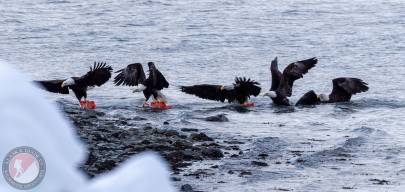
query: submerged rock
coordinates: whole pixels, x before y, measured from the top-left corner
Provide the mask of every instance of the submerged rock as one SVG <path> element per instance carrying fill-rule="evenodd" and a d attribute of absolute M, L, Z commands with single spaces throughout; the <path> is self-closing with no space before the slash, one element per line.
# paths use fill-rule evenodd
<path fill-rule="evenodd" d="M 252 161 L 252 165 L 259 166 L 268 166 L 268 164 L 264 162 L 258 161 Z"/>
<path fill-rule="evenodd" d="M 218 114 L 218 115 L 207 117 L 205 119 L 206 121 L 217 122 L 228 122 L 229 120 L 226 116 L 225 114 Z"/>
<path fill-rule="evenodd" d="M 190 128 L 182 128 L 181 131 L 186 132 L 198 132 L 199 130 L 198 129 Z"/>
<path fill-rule="evenodd" d="M 188 184 L 185 184 L 181 186 L 181 191 L 184 192 L 193 192 L 193 190 L 192 186 Z"/>

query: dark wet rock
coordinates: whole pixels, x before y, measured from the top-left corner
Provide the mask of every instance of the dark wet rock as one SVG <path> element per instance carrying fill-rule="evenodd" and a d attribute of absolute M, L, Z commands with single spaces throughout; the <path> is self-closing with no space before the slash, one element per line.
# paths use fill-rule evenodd
<path fill-rule="evenodd" d="M 224 156 L 221 150 L 217 148 L 206 148 L 202 150 L 202 154 L 206 157 L 213 159 L 218 159 L 224 157 Z"/>
<path fill-rule="evenodd" d="M 132 120 L 137 121 L 143 121 L 148 119 L 141 117 L 137 116 L 133 118 L 132 119 Z"/>
<path fill-rule="evenodd" d="M 210 172 L 208 171 L 210 170 L 204 169 L 199 169 L 195 171 L 187 174 L 184 174 L 184 176 L 193 176 L 197 178 L 200 178 L 204 176 L 204 177 L 209 176 L 211 176 L 215 174 L 216 173 Z"/>
<path fill-rule="evenodd" d="M 387 180 L 381 179 L 371 179 L 368 181 L 372 181 L 374 185 L 387 185 L 391 183 Z"/>
<path fill-rule="evenodd" d="M 233 150 L 239 150 L 241 149 L 237 146 L 234 145 L 229 147 Z"/>
<path fill-rule="evenodd" d="M 152 143 L 148 140 L 143 140 L 141 143 L 141 144 L 146 145 L 148 145 Z"/>
<path fill-rule="evenodd" d="M 171 180 L 176 182 L 181 181 L 181 178 L 175 177 L 171 177 Z"/>
<path fill-rule="evenodd" d="M 213 168 L 215 169 L 220 167 L 218 165 L 214 165 L 210 167 Z"/>
<path fill-rule="evenodd" d="M 191 185 L 189 184 L 185 184 L 181 186 L 181 191 L 184 192 L 193 192 L 193 189 Z"/>
<path fill-rule="evenodd" d="M 182 140 L 178 140 L 174 142 L 173 145 L 178 148 L 181 149 L 183 149 L 192 148 L 193 144 L 191 142 Z"/>
<path fill-rule="evenodd" d="M 169 125 L 169 123 L 170 122 L 166 121 L 162 124 L 167 125 Z"/>
<path fill-rule="evenodd" d="M 177 131 L 173 130 L 168 130 L 162 133 L 164 134 L 164 135 L 168 137 L 174 136 L 178 136 L 179 134 Z"/>
<path fill-rule="evenodd" d="M 249 171 L 241 171 L 239 175 L 240 177 L 252 175 L 253 174 Z"/>
<path fill-rule="evenodd" d="M 198 132 L 199 130 L 198 129 L 190 128 L 182 128 L 181 131 L 184 132 Z"/>
<path fill-rule="evenodd" d="M 260 158 L 264 158 L 268 157 L 268 154 L 264 153 L 262 153 L 258 155 Z"/>
<path fill-rule="evenodd" d="M 244 144 L 244 142 L 236 140 L 232 140 L 230 141 L 224 141 L 225 143 L 232 144 Z"/>
<path fill-rule="evenodd" d="M 252 161 L 252 165 L 259 166 L 268 166 L 268 164 L 264 162 L 258 161 Z"/>
<path fill-rule="evenodd" d="M 198 133 L 194 133 L 190 135 L 190 138 L 195 141 L 213 141 L 213 139 L 209 137 L 204 133 L 200 133 L 196 134 Z"/>
<path fill-rule="evenodd" d="M 221 145 L 218 145 L 220 144 L 213 142 L 209 142 L 211 143 L 205 143 L 201 144 L 201 146 L 210 147 L 221 147 Z"/>
<path fill-rule="evenodd" d="M 294 156 L 301 156 L 304 152 L 305 151 L 292 150 L 288 152 L 292 153 Z"/>
<path fill-rule="evenodd" d="M 356 188 L 352 187 L 343 186 L 342 189 L 351 190 L 349 189 L 354 189 Z"/>
<path fill-rule="evenodd" d="M 116 165 L 116 162 L 113 160 L 104 160 L 106 161 L 102 161 L 95 165 L 97 169 L 102 170 L 109 170 L 113 169 Z"/>
<path fill-rule="evenodd" d="M 225 114 L 218 114 L 218 115 L 207 117 L 205 119 L 206 121 L 217 122 L 228 122 L 229 120 L 226 116 Z"/>
<path fill-rule="evenodd" d="M 187 139 L 187 136 L 185 135 L 180 135 L 179 137 L 183 139 Z"/>

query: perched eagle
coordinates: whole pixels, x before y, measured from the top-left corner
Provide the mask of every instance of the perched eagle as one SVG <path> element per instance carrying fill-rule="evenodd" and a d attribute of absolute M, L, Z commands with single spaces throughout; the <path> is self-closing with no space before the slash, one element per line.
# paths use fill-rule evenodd
<path fill-rule="evenodd" d="M 359 93 L 368 91 L 369 87 L 367 86 L 368 84 L 361 80 L 357 78 L 341 77 L 342 78 L 337 78 L 332 80 L 333 84 L 333 89 L 329 96 L 322 94 L 318 95 L 312 90 L 303 95 L 298 101 L 295 105 L 313 105 L 323 103 L 328 103 L 341 102 L 350 101 L 352 95 Z"/>
<path fill-rule="evenodd" d="M 149 71 L 149 75 L 147 79 L 142 66 L 143 65 L 139 63 L 129 64 L 127 67 L 117 71 L 118 75 L 114 78 L 114 82 L 117 87 L 121 85 L 126 86 L 137 86 L 132 92 L 140 92 L 142 91 L 145 97 L 145 105 L 151 96 L 153 96 L 153 99 L 160 102 L 166 102 L 166 98 L 161 92 L 162 89 L 170 87 L 168 82 L 160 71 L 158 70 L 153 62 L 148 62 Z"/>
<path fill-rule="evenodd" d="M 238 102 L 239 104 L 243 104 L 249 100 L 250 96 L 256 96 L 260 94 L 261 89 L 258 85 L 260 84 L 255 81 L 250 79 L 246 79 L 245 77 L 241 78 L 236 77 L 235 82 L 232 86 L 215 85 L 203 84 L 199 85 L 187 86 L 181 86 L 181 91 L 186 93 L 191 94 L 204 99 L 212 100 L 224 102 L 226 99 L 229 103 L 234 102 Z"/>
<path fill-rule="evenodd" d="M 280 105 L 284 105 L 289 106 L 290 104 L 288 99 L 292 94 L 292 89 L 294 81 L 301 78 L 312 68 L 316 65 L 318 60 L 314 57 L 309 59 L 295 62 L 290 64 L 284 69 L 283 73 L 280 72 L 278 68 L 278 61 L 277 57 L 272 61 L 270 69 L 272 80 L 270 91 L 263 95 L 271 98 L 275 104 Z"/>
<path fill-rule="evenodd" d="M 111 71 L 113 70 L 111 66 L 109 66 L 104 62 L 95 62 L 93 66 L 90 66 L 90 70 L 84 75 L 80 77 L 71 77 L 67 79 L 50 80 L 38 81 L 33 81 L 40 85 L 46 90 L 50 92 L 64 94 L 69 94 L 69 90 L 73 91 L 74 94 L 81 104 L 82 99 L 87 102 L 87 92 L 88 88 L 91 88 L 97 86 L 99 87 L 108 81 L 111 77 Z"/>

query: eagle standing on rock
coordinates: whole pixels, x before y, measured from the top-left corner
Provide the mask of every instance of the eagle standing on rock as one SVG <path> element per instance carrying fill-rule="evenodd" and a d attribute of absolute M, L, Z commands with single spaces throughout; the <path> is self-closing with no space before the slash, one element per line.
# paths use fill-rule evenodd
<path fill-rule="evenodd" d="M 168 82 L 160 71 L 158 70 L 153 62 L 148 62 L 149 71 L 149 75 L 147 79 L 142 66 L 143 65 L 139 63 L 129 64 L 127 67 L 117 71 L 118 75 L 114 78 L 114 82 L 116 86 L 124 85 L 129 86 L 137 86 L 132 92 L 143 92 L 145 98 L 144 107 L 149 105 L 147 102 L 152 95 L 154 100 L 154 101 L 150 104 L 159 108 L 166 108 L 167 101 L 165 96 L 161 92 L 162 89 L 170 87 Z"/>
<path fill-rule="evenodd" d="M 259 87 L 259 83 L 253 80 L 240 77 L 236 77 L 234 82 L 231 86 L 217 85 L 204 84 L 189 86 L 180 86 L 181 91 L 204 99 L 213 100 L 223 102 L 226 100 L 230 103 L 235 102 L 247 106 L 253 106 L 253 103 L 248 102 L 251 96 L 256 96 L 260 94 L 261 88 Z"/>
<path fill-rule="evenodd" d="M 339 77 L 341 78 L 336 78 L 332 80 L 333 85 L 333 89 L 331 93 L 327 96 L 328 95 L 322 94 L 318 95 L 312 90 L 303 95 L 298 101 L 295 105 L 313 105 L 322 103 L 326 103 L 345 102 L 350 101 L 352 95 L 359 93 L 368 91 L 369 88 L 367 83 L 362 80 L 358 78 L 344 77 Z"/>
<path fill-rule="evenodd" d="M 73 92 L 80 103 L 80 107 L 84 108 L 95 109 L 95 102 L 93 101 L 87 100 L 87 91 L 91 88 L 97 86 L 99 87 L 108 81 L 111 77 L 111 71 L 113 70 L 111 66 L 109 66 L 104 62 L 95 62 L 94 64 L 86 74 L 80 77 L 71 77 L 67 79 L 47 80 L 37 81 L 33 81 L 49 92 L 64 94 L 69 94 L 69 90 L 73 91 Z"/>
<path fill-rule="evenodd" d="M 271 98 L 275 104 L 280 105 L 289 106 L 290 104 L 288 99 L 292 94 L 292 89 L 294 81 L 301 78 L 312 68 L 316 65 L 318 60 L 314 57 L 309 59 L 295 62 L 290 64 L 284 69 L 283 73 L 280 72 L 278 68 L 278 61 L 277 57 L 272 61 L 270 69 L 272 78 L 272 82 L 271 86 L 270 91 L 264 94 L 263 96 L 267 96 Z"/>

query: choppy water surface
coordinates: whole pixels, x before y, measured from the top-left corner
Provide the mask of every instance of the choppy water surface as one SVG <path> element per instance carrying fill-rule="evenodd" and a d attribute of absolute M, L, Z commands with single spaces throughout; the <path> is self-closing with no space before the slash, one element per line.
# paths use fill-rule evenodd
<path fill-rule="evenodd" d="M 163 121 L 170 121 L 170 127 L 180 128 L 189 127 L 201 129 L 220 139 L 224 137 L 239 138 L 251 152 L 238 159 L 229 159 L 221 162 L 220 168 L 224 172 L 213 177 L 202 178 L 201 184 L 195 183 L 200 190 L 252 191 L 256 190 L 333 191 L 345 190 L 382 191 L 399 191 L 404 186 L 405 168 L 404 120 L 405 102 L 403 79 L 405 72 L 404 64 L 405 34 L 405 3 L 398 0 L 373 2 L 367 1 L 293 1 L 276 0 L 272 1 L 249 0 L 227 1 L 114 1 L 102 0 L 92 3 L 81 1 L 36 0 L 32 1 L 21 0 L 0 2 L 0 58 L 16 64 L 18 68 L 36 79 L 49 79 L 83 74 L 94 60 L 105 60 L 117 70 L 132 62 L 142 62 L 155 61 L 172 85 L 165 93 L 169 96 L 173 109 L 165 112 L 154 113 L 141 109 L 142 95 L 133 95 L 127 87 L 114 87 L 111 82 L 91 92 L 90 97 L 98 102 L 99 110 L 114 116 L 145 116 L 151 124 L 162 126 Z M 204 83 L 230 84 L 237 75 L 249 76 L 260 82 L 266 91 L 270 86 L 269 63 L 277 55 L 282 67 L 293 61 L 315 56 L 319 58 L 319 65 L 295 84 L 292 101 L 296 101 L 302 94 L 311 89 L 328 94 L 331 90 L 331 79 L 340 76 L 355 76 L 363 79 L 370 84 L 370 91 L 364 94 L 356 95 L 351 103 L 322 105 L 312 108 L 282 108 L 273 106 L 268 98 L 255 98 L 256 107 L 243 112 L 229 105 L 199 99 L 179 92 L 177 86 Z M 262 152 L 270 154 L 267 160 L 270 166 L 263 168 L 252 167 L 247 159 Z M 204 122 L 201 117 L 225 113 L 231 121 L 222 123 Z M 239 168 L 255 170 L 251 176 L 241 178 L 236 175 L 226 174 L 227 170 Z M 50 95 L 50 99 L 60 99 L 64 97 Z M 69 101 L 75 101 L 70 97 L 65 97 Z"/>

